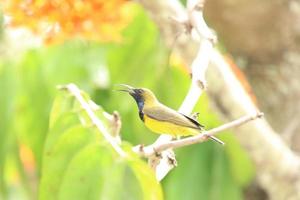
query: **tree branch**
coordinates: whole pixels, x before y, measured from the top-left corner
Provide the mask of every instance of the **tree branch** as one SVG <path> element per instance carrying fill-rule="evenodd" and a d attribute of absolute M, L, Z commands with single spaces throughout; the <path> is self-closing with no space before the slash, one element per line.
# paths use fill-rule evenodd
<path fill-rule="evenodd" d="M 93 111 L 90 104 L 86 101 L 82 95 L 80 90 L 79 89 L 76 85 L 71 83 L 65 86 L 60 86 L 59 89 L 64 89 L 71 93 L 70 94 L 74 96 L 75 98 L 79 103 L 87 114 L 91 121 L 93 125 L 97 128 L 99 132 L 103 134 L 104 138 L 108 141 L 116 152 L 122 157 L 126 157 L 126 154 L 118 144 L 118 143 L 110 134 L 106 129 L 102 122 L 99 119 Z"/>
<path fill-rule="evenodd" d="M 140 145 L 136 146 L 133 150 L 140 155 L 146 157 L 151 157 L 163 151 L 171 148 L 172 149 L 178 148 L 198 143 L 201 143 L 208 140 L 210 138 L 207 136 L 212 136 L 225 130 L 228 129 L 239 126 L 248 122 L 254 120 L 263 116 L 262 112 L 254 114 L 245 116 L 231 122 L 222 125 L 216 128 L 206 131 L 205 131 L 201 134 L 194 136 L 189 137 L 182 139 L 170 141 L 166 141 L 165 143 L 157 144 L 150 145 L 146 147 L 144 147 Z"/>

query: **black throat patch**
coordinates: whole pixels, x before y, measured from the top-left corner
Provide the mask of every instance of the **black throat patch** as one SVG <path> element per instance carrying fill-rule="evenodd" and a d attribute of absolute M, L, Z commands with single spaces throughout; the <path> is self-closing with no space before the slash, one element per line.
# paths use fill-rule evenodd
<path fill-rule="evenodd" d="M 143 114 L 144 100 L 143 99 L 139 99 L 139 101 L 137 100 L 136 99 L 139 111 L 139 116 L 142 121 L 144 121 L 144 112 Z"/>
<path fill-rule="evenodd" d="M 144 121 L 144 114 L 142 110 L 139 111 L 139 116 L 142 121 Z"/>
<path fill-rule="evenodd" d="M 140 92 L 135 92 L 137 93 L 131 94 L 135 100 L 137 104 L 139 111 L 139 116 L 142 121 L 144 121 L 144 115 L 143 110 L 144 104 L 144 100 Z"/>

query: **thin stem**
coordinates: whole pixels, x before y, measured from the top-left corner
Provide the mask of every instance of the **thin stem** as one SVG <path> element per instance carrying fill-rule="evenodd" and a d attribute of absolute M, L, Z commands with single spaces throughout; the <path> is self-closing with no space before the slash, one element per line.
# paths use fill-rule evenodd
<path fill-rule="evenodd" d="M 76 85 L 74 84 L 68 84 L 68 85 L 64 87 L 60 87 L 63 89 L 67 89 L 76 99 L 80 104 L 82 107 L 84 109 L 91 120 L 91 121 L 96 127 L 103 135 L 106 140 L 110 143 L 113 148 L 120 156 L 125 157 L 126 157 L 126 154 L 122 149 L 117 143 L 114 139 L 107 131 L 105 127 L 101 121 L 100 121 L 91 108 L 89 104 L 85 100 L 82 96 L 80 91 Z"/>
<path fill-rule="evenodd" d="M 156 154 L 169 149 L 173 149 L 182 147 L 198 143 L 201 143 L 209 139 L 209 136 L 213 136 L 227 129 L 239 126 L 248 122 L 254 120 L 263 116 L 263 113 L 259 112 L 258 113 L 244 116 L 238 119 L 207 131 L 205 131 L 201 134 L 194 136 L 189 137 L 182 139 L 170 141 L 166 141 L 163 143 L 155 143 L 151 145 L 144 147 L 138 146 L 133 149 L 133 151 L 134 151 L 142 156 L 147 157 L 151 157 Z"/>
<path fill-rule="evenodd" d="M 216 128 L 206 131 L 201 134 L 194 136 L 178 140 L 173 141 L 155 146 L 155 151 L 160 152 L 167 149 L 172 148 L 176 148 L 183 147 L 189 145 L 203 142 L 209 139 L 209 136 L 212 136 L 227 129 L 239 126 L 255 119 L 263 116 L 263 112 L 262 114 L 261 112 L 254 115 L 249 115 L 245 116 L 233 121 L 222 125 Z"/>

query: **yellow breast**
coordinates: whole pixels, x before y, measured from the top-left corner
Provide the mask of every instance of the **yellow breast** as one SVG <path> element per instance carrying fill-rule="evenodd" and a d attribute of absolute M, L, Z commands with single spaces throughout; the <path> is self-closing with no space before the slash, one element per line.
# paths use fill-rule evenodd
<path fill-rule="evenodd" d="M 168 134 L 176 136 L 186 136 L 199 134 L 200 132 L 199 130 L 181 126 L 168 122 L 155 120 L 155 119 L 150 118 L 146 115 L 144 115 L 144 122 L 146 126 L 147 127 L 152 131 L 159 134 Z"/>

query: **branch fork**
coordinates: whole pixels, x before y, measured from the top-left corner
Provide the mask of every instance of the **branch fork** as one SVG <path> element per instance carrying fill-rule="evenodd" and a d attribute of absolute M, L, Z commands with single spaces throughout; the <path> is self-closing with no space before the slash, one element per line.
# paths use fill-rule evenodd
<path fill-rule="evenodd" d="M 194 40 L 200 41 L 201 39 L 205 39 L 209 40 L 212 44 L 216 44 L 217 43 L 217 39 L 216 35 L 214 31 L 208 27 L 203 17 L 203 13 L 204 1 L 194 2 L 196 1 L 193 2 L 188 4 L 186 11 L 182 16 L 173 16 L 169 18 L 173 20 L 173 21 L 183 26 L 184 30 L 182 31 L 187 34 L 192 36 Z M 193 33 L 193 30 L 195 30 L 196 34 Z"/>

